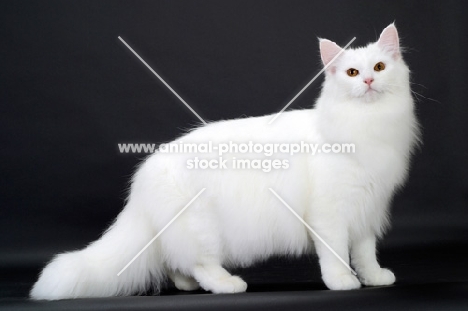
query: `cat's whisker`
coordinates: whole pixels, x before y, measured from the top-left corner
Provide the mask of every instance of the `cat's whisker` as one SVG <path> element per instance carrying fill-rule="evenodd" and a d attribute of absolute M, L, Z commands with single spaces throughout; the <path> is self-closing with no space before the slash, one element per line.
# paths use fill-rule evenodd
<path fill-rule="evenodd" d="M 438 100 L 423 96 L 423 95 L 412 90 L 413 91 L 411 92 L 417 96 L 419 96 L 427 100 L 431 101 L 441 104 L 443 103 L 439 101 Z"/>
<path fill-rule="evenodd" d="M 425 96 L 412 89 L 410 89 L 410 90 L 414 96 L 415 100 L 418 100 L 416 101 L 420 102 L 422 97 L 424 99 L 426 100 L 435 102 L 441 104 L 441 102 L 439 101 Z M 391 84 L 385 84 L 388 86 L 394 87 L 398 87 L 400 88 L 404 87 L 403 85 Z M 417 83 L 412 83 L 418 85 L 427 89 L 427 88 L 422 85 Z M 390 89 L 387 89 L 387 91 L 390 91 Z"/>
<path fill-rule="evenodd" d="M 427 87 L 421 84 L 409 81 L 411 82 L 408 83 L 420 86 L 426 89 L 429 89 Z"/>

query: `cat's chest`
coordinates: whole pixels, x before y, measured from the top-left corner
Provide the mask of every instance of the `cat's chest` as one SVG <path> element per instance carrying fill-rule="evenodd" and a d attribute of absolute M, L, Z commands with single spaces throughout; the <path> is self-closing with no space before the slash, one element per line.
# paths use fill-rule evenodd
<path fill-rule="evenodd" d="M 347 155 L 359 166 L 376 179 L 399 180 L 406 170 L 409 156 L 409 152 L 412 144 L 411 137 L 413 137 L 411 128 L 404 119 L 400 120 L 397 118 L 356 118 L 352 116 L 346 117 L 342 115 L 320 129 L 324 143 L 333 143 L 348 144 L 353 146 L 352 152 Z"/>
<path fill-rule="evenodd" d="M 394 145 L 377 142 L 372 143 L 368 142 L 358 142 L 356 145 L 356 152 L 351 155 L 359 165 L 368 174 L 377 180 L 385 180 L 392 183 L 398 182 L 406 171 L 407 165 L 407 155 L 404 153 Z"/>

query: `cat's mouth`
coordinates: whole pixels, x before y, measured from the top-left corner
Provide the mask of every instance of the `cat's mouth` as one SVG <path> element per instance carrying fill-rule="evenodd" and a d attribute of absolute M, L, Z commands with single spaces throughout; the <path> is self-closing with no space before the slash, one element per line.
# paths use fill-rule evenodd
<path fill-rule="evenodd" d="M 365 96 L 376 96 L 381 94 L 382 92 L 382 91 L 377 89 L 370 86 L 365 90 L 364 95 Z"/>
<path fill-rule="evenodd" d="M 382 92 L 376 89 L 369 86 L 362 94 L 361 97 L 367 102 L 372 102 L 378 99 Z"/>

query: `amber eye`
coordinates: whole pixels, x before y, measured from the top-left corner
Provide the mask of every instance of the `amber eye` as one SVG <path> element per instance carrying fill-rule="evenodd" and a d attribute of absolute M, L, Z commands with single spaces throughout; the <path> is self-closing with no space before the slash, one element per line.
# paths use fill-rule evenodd
<path fill-rule="evenodd" d="M 378 72 L 384 70 L 385 68 L 385 64 L 381 62 L 379 62 L 374 66 L 374 70 Z"/>
<path fill-rule="evenodd" d="M 357 76 L 359 73 L 359 71 L 357 69 L 351 68 L 347 70 L 347 72 L 348 76 L 353 77 Z"/>

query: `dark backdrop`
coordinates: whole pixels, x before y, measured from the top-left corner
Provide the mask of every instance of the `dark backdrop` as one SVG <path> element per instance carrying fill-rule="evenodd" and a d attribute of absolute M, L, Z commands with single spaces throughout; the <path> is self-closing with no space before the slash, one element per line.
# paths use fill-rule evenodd
<path fill-rule="evenodd" d="M 180 1 L 18 1 L 2 2 L 0 12 L 0 110 L 0 166 L 2 174 L 0 192 L 0 266 L 4 269 L 42 264 L 56 252 L 78 248 L 97 238 L 121 210 L 131 174 L 143 156 L 119 154 L 117 143 L 134 142 L 161 142 L 170 140 L 199 121 L 116 37 L 121 36 L 206 120 L 230 119 L 246 115 L 255 116 L 277 112 L 321 69 L 317 37 L 328 38 L 344 46 L 353 36 L 357 37 L 353 47 L 376 40 L 384 27 L 395 21 L 406 51 L 404 56 L 411 69 L 418 114 L 424 132 L 424 144 L 414 157 L 409 182 L 397 196 L 393 206 L 393 227 L 382 246 L 384 251 L 397 247 L 422 247 L 442 244 L 467 243 L 468 204 L 467 73 L 467 30 L 464 19 L 467 13 L 463 1 Z M 290 108 L 311 107 L 320 90 L 321 76 Z"/>

